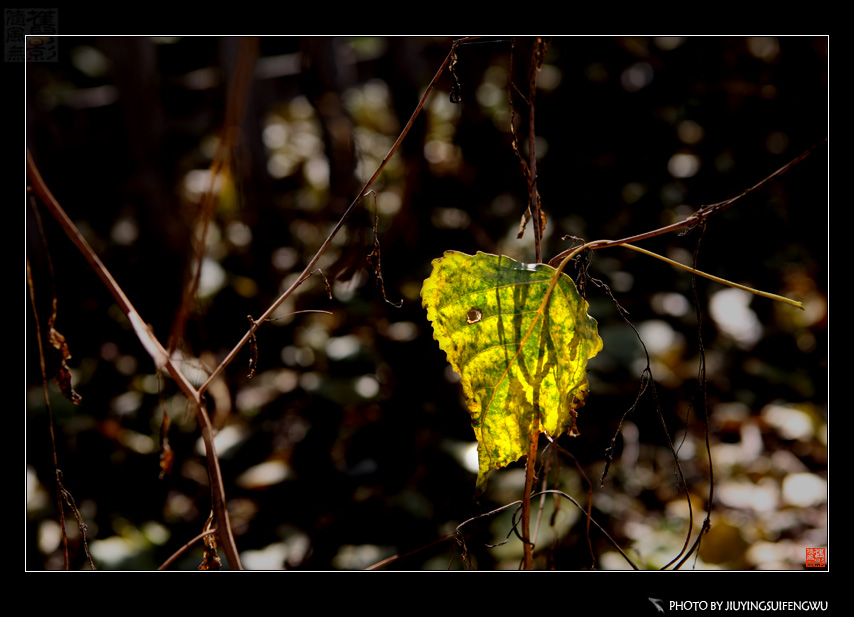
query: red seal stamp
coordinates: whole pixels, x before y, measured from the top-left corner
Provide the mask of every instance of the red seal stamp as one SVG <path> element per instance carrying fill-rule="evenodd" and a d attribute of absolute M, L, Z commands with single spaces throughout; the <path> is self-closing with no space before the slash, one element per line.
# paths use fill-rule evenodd
<path fill-rule="evenodd" d="M 805 563 L 806 567 L 826 567 L 826 548 L 806 548 L 806 558 Z"/>

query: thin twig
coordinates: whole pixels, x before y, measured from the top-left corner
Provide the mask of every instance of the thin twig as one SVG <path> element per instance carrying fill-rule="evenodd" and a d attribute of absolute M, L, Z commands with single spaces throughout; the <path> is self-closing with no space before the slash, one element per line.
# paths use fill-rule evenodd
<path fill-rule="evenodd" d="M 595 569 L 596 561 L 590 536 L 590 528 L 592 520 L 593 494 L 593 485 L 577 458 L 570 452 L 558 444 L 551 436 L 545 435 L 550 443 L 548 447 L 552 447 L 558 452 L 560 452 L 569 457 L 573 462 L 577 471 L 587 485 L 588 489 L 588 504 L 586 512 L 586 538 L 592 562 L 592 568 Z"/>
<path fill-rule="evenodd" d="M 591 519 L 593 524 L 603 533 L 606 538 L 624 558 L 633 569 L 638 570 L 638 568 L 624 552 L 619 545 L 595 519 Z M 535 497 L 542 493 L 549 494 L 554 494 L 563 497 L 567 499 L 583 512 L 586 512 L 583 506 L 568 494 L 558 490 L 553 489 L 549 489 L 533 495 L 532 497 Z"/>
<path fill-rule="evenodd" d="M 699 351 L 698 384 L 698 392 L 701 398 L 700 404 L 703 414 L 705 444 L 709 468 L 709 484 L 707 512 L 701 530 L 698 534 L 692 547 L 673 569 L 679 569 L 693 553 L 699 554 L 699 549 L 703 536 L 711 527 L 711 517 L 714 504 L 715 483 L 714 474 L 714 468 L 711 449 L 706 376 L 706 366 L 705 351 L 702 336 L 702 315 L 697 290 L 696 277 L 692 281 L 692 290 L 697 321 L 697 335 Z M 696 267 L 702 235 L 701 235 L 694 250 L 694 265 Z M 701 225 L 701 231 L 705 232 L 705 225 Z M 665 568 L 674 562 L 674 558 Z"/>
<path fill-rule="evenodd" d="M 452 533 L 449 533 L 425 545 L 402 554 L 397 554 L 384 559 L 363 569 L 367 571 L 377 570 L 391 563 L 418 553 L 431 547 L 456 537 L 456 532 Z"/>
<path fill-rule="evenodd" d="M 819 147 L 827 142 L 827 137 L 805 151 L 797 157 L 758 182 L 738 195 L 723 201 L 701 207 L 687 218 L 672 224 L 650 231 L 617 240 L 599 240 L 588 243 L 586 248 L 595 249 L 604 248 L 632 243 L 679 230 L 685 228 L 692 228 L 702 223 L 711 216 L 719 213 L 731 207 L 737 202 L 773 179 L 778 177 L 809 156 Z M 576 247 L 571 247 L 552 258 L 548 263 L 553 267 L 558 264 L 570 253 L 574 251 Z"/>
<path fill-rule="evenodd" d="M 74 515 L 77 522 L 85 554 L 92 570 L 96 570 L 95 565 L 90 553 L 86 533 L 88 529 L 78 508 L 72 494 L 65 488 L 62 482 L 62 472 L 57 469 L 56 474 L 57 484 L 62 497 L 65 502 Z"/>
<path fill-rule="evenodd" d="M 698 270 L 634 245 L 626 243 L 619 245 L 656 258 L 676 267 L 725 285 L 776 301 L 781 302 L 802 310 L 806 310 L 803 303 L 786 297 L 748 287 Z"/>

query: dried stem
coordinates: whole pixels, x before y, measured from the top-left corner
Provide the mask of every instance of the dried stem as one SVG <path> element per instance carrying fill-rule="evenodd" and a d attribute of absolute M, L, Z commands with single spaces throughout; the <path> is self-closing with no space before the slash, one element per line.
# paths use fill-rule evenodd
<path fill-rule="evenodd" d="M 542 240 L 544 228 L 543 213 L 541 207 L 537 184 L 536 132 L 535 127 L 535 104 L 537 76 L 541 66 L 545 48 L 545 42 L 537 36 L 531 52 L 531 61 L 529 71 L 529 92 L 528 96 L 529 118 L 528 133 L 530 181 L 529 192 L 529 198 L 532 217 L 534 225 L 534 236 L 536 263 L 542 263 Z"/>
<path fill-rule="evenodd" d="M 30 182 L 35 193 L 72 241 L 113 296 L 122 311 L 128 318 L 143 346 L 153 359 L 158 370 L 166 370 L 176 382 L 182 391 L 192 402 L 205 446 L 208 471 L 210 478 L 214 509 L 218 526 L 218 534 L 228 561 L 232 569 L 242 569 L 227 512 L 224 486 L 218 458 L 214 447 L 212 426 L 200 394 L 172 361 L 168 353 L 151 331 L 106 267 L 65 212 L 46 185 L 28 150 L 27 155 L 27 171 Z"/>
<path fill-rule="evenodd" d="M 412 115 L 385 157 L 371 177 L 367 180 L 357 196 L 347 208 L 337 223 L 321 246 L 305 267 L 302 273 L 296 280 L 254 323 L 201 387 L 199 392 L 204 393 L 210 385 L 234 359 L 243 346 L 248 342 L 261 323 L 269 319 L 272 314 L 311 274 L 319 260 L 356 207 L 366 195 L 371 187 L 399 147 L 411 128 L 415 120 L 420 113 L 429 95 L 452 60 L 459 44 L 473 39 L 473 38 L 455 40 L 451 50 L 428 86 Z"/>
<path fill-rule="evenodd" d="M 531 496 L 533 488 L 536 464 L 536 459 L 538 447 L 538 432 L 534 430 L 529 447 L 529 451 L 526 463 L 526 474 L 525 485 L 522 502 L 522 521 L 523 559 L 522 570 L 531 570 L 533 566 L 534 539 L 530 535 L 530 526 Z"/>
<path fill-rule="evenodd" d="M 191 270 L 181 303 L 177 312 L 169 342 L 169 353 L 174 352 L 183 336 L 189 314 L 199 286 L 207 234 L 213 214 L 218 192 L 218 182 L 222 174 L 228 170 L 232 162 L 232 151 L 237 145 L 242 121 L 251 85 L 252 73 L 258 51 L 258 39 L 255 37 L 241 38 L 233 77 L 228 94 L 224 123 L 215 155 L 209 171 L 209 185 L 201 199 L 199 211 L 201 228 L 201 234 L 193 233 L 193 260 L 191 260 Z"/>
<path fill-rule="evenodd" d="M 536 139 L 535 120 L 535 103 L 537 75 L 541 67 L 545 44 L 539 36 L 535 41 L 531 53 L 531 60 L 529 70 L 529 91 L 528 96 L 529 120 L 528 132 L 529 154 L 529 199 L 533 225 L 536 263 L 542 263 L 543 214 L 541 209 L 537 183 Z M 522 534 L 524 547 L 523 570 L 532 570 L 533 562 L 534 541 L 530 534 L 531 497 L 538 444 L 538 433 L 535 431 L 531 439 L 526 465 L 526 479 L 523 497 L 522 520 Z"/>

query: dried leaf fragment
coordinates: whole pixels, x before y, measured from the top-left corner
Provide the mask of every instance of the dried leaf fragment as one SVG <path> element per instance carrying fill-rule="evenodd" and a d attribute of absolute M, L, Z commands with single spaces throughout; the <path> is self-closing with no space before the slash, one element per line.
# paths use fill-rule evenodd
<path fill-rule="evenodd" d="M 204 536 L 203 540 L 204 546 L 204 554 L 202 563 L 198 566 L 198 570 L 222 570 L 222 563 L 217 551 L 217 541 L 215 533 L 210 533 Z M 204 531 L 209 533 L 213 528 L 214 516 L 214 512 L 212 511 L 204 527 Z"/>
<path fill-rule="evenodd" d="M 371 264 L 377 282 L 377 286 L 380 288 L 384 301 L 395 308 L 401 308 L 403 304 L 402 298 L 398 303 L 391 302 L 387 297 L 382 274 L 381 261 L 381 247 L 377 233 L 378 219 L 378 211 L 375 211 L 375 216 L 373 228 L 374 238 L 374 244 L 373 249 L 367 257 L 368 264 Z"/>
<path fill-rule="evenodd" d="M 161 425 L 160 438 L 161 443 L 160 466 L 161 470 L 159 476 L 161 480 L 171 473 L 175 455 L 170 445 L 168 437 L 168 433 L 171 422 L 169 415 L 164 408 L 163 421 Z"/>
<path fill-rule="evenodd" d="M 257 338 L 254 332 L 252 332 L 249 339 L 250 349 L 249 369 L 248 378 L 251 379 L 254 375 L 258 362 Z M 255 326 L 255 321 L 251 315 L 247 315 L 251 325 Z"/>
<path fill-rule="evenodd" d="M 206 546 L 202 563 L 198 566 L 198 570 L 202 571 L 215 570 L 222 570 L 222 562 L 220 557 L 219 557 L 215 548 L 211 549 Z"/>
<path fill-rule="evenodd" d="M 55 374 L 54 379 L 60 388 L 63 396 L 75 404 L 79 404 L 82 398 L 79 394 L 74 391 L 71 385 L 71 373 L 66 361 L 72 357 L 67 343 L 65 338 L 59 331 L 54 328 L 54 324 L 56 316 L 55 305 L 54 300 L 54 311 L 49 321 L 49 342 L 57 354 L 59 365 Z"/>

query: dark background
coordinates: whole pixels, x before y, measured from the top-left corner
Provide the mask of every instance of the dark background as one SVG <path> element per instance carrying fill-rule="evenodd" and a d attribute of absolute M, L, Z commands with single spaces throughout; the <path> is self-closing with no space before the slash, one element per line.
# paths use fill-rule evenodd
<path fill-rule="evenodd" d="M 419 291 L 433 260 L 447 250 L 496 252 L 532 262 L 533 236 L 514 237 L 527 201 L 523 172 L 512 149 L 506 90 L 512 43 L 503 39 L 459 47 L 456 69 L 463 102 L 449 103 L 450 75 L 443 76 L 402 147 L 376 184 L 382 273 L 388 304 L 366 259 L 373 247 L 374 199 L 359 206 L 320 264 L 334 294 L 314 275 L 278 312 L 311 309 L 332 312 L 294 315 L 258 330 L 258 372 L 247 379 L 248 348 L 228 368 L 211 405 L 217 425 L 236 440 L 219 450 L 239 548 L 246 567 L 321 570 L 358 568 L 429 545 L 468 519 L 520 498 L 522 466 L 492 472 L 487 493 L 474 499 L 474 474 L 459 462 L 473 435 L 459 389 L 421 309 Z M 680 38 L 557 37 L 550 39 L 536 99 L 538 183 L 548 221 L 545 260 L 570 246 L 562 235 L 616 239 L 675 222 L 699 207 L 739 194 L 827 136 L 827 38 Z M 807 303 L 804 313 L 752 296 L 749 306 L 763 331 L 755 342 L 728 335 L 709 309 L 721 285 L 698 278 L 717 501 L 699 560 L 685 567 L 732 569 L 803 569 L 805 548 L 827 546 L 827 499 L 792 499 L 787 483 L 827 480 L 827 148 L 822 145 L 806 160 L 709 222 L 698 254 L 700 270 Z M 197 204 L 186 190 L 188 173 L 209 168 L 212 144 L 221 129 L 238 38 L 61 37 L 59 62 L 27 64 L 27 145 L 46 182 L 158 337 L 166 342 L 180 301 Z M 183 351 L 212 367 L 236 344 L 247 328 L 246 314 L 260 315 L 303 268 L 396 138 L 451 46 L 451 37 L 325 38 L 262 37 L 233 174 L 215 214 L 208 256 L 222 277 L 218 290 L 198 302 L 188 324 Z M 59 329 L 70 344 L 75 387 L 84 401 L 73 407 L 51 386 L 59 466 L 88 526 L 87 538 L 99 569 L 152 569 L 201 531 L 211 506 L 196 424 L 171 379 L 156 380 L 153 364 L 99 280 L 43 209 L 44 242 L 27 207 L 27 246 L 43 333 L 55 284 Z M 603 289 L 588 281 L 585 289 L 605 347 L 589 365 L 591 394 L 579 420 L 580 438 L 561 438 L 593 483 L 594 517 L 641 568 L 661 568 L 679 553 L 687 532 L 686 508 L 653 396 L 648 393 L 625 421 L 608 477 L 600 488 L 607 447 L 640 389 L 644 352 Z M 652 352 L 657 402 L 681 461 L 692 498 L 695 530 L 705 515 L 709 473 L 701 420 L 694 406 L 700 355 L 689 274 L 625 248 L 595 253 L 588 274 L 609 285 Z M 27 570 L 62 567 L 56 544 L 52 457 L 31 306 L 28 299 L 26 337 Z M 509 513 L 465 525 L 465 550 L 450 539 L 386 566 L 389 570 L 517 568 L 519 540 L 489 550 L 511 533 Z M 589 532 L 569 501 L 558 501 L 554 538 L 548 539 L 551 499 L 542 525 L 537 568 L 604 569 L 627 566 L 599 531 Z M 550 480 L 586 506 L 589 485 L 564 455 L 552 459 Z M 696 232 L 647 240 L 643 247 L 676 258 L 693 253 L 700 235 Z M 172 415 L 173 473 L 158 480 L 158 441 L 163 407 Z M 530 39 L 518 39 L 513 58 L 516 85 L 526 93 Z M 285 479 L 249 481 L 245 473 L 272 460 Z M 667 164 L 680 153 L 699 166 L 691 176 L 676 177 Z M 81 544 L 71 523 L 72 567 L 86 568 Z M 521 141 L 527 143 L 527 109 L 514 97 Z M 200 548 L 172 567 L 191 570 L 200 562 Z"/>

